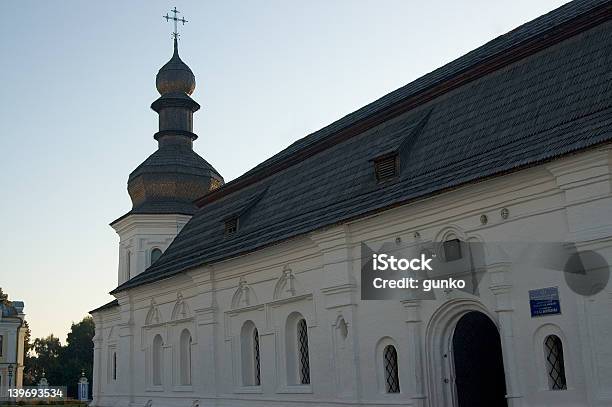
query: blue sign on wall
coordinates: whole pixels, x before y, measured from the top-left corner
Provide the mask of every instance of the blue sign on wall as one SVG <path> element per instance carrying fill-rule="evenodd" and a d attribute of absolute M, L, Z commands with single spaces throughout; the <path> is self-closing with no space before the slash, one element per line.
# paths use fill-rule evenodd
<path fill-rule="evenodd" d="M 548 287 L 529 291 L 529 298 L 531 314 L 532 317 L 547 315 L 561 314 L 558 287 Z"/>

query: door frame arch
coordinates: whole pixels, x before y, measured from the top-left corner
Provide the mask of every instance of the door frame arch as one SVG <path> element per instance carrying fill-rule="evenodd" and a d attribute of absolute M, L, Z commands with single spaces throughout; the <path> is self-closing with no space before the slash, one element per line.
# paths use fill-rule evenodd
<path fill-rule="evenodd" d="M 440 306 L 432 315 L 427 325 L 426 332 L 426 356 L 428 395 L 428 406 L 433 407 L 457 407 L 457 396 L 455 382 L 452 349 L 452 339 L 458 320 L 466 314 L 474 311 L 483 313 L 492 321 L 499 333 L 499 325 L 495 315 L 486 308 L 481 302 L 471 299 L 451 299 Z"/>

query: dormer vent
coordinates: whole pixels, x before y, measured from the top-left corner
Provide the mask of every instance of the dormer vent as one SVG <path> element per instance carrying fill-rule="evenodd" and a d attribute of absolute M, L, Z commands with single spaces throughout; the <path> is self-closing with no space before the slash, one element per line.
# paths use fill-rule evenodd
<path fill-rule="evenodd" d="M 378 183 L 386 182 L 395 178 L 399 175 L 399 160 L 397 152 L 393 152 L 377 157 L 374 161 L 374 168 L 376 179 Z"/>
<path fill-rule="evenodd" d="M 235 234 L 237 232 L 239 223 L 239 218 L 237 217 L 233 217 L 226 220 L 225 221 L 225 235 L 227 236 Z"/>

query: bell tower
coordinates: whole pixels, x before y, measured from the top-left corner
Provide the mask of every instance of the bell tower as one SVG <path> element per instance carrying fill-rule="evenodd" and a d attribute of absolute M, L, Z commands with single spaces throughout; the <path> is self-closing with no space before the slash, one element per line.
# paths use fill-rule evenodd
<path fill-rule="evenodd" d="M 119 285 L 139 274 L 159 258 L 178 233 L 196 211 L 194 200 L 223 184 L 223 178 L 207 161 L 193 151 L 193 143 L 198 137 L 193 131 L 193 115 L 201 106 L 191 98 L 196 86 L 195 75 L 179 56 L 177 22 L 187 23 L 184 18 L 178 19 L 176 7 L 173 18 L 167 14 L 163 17 L 174 22 L 173 43 L 173 56 L 159 71 L 156 78 L 156 88 L 161 96 L 152 103 L 151 107 L 159 116 L 159 131 L 153 136 L 158 144 L 157 150 L 152 154 L 128 176 L 128 192 L 132 201 L 132 208 L 128 213 L 111 223 L 120 238 L 118 281 Z"/>

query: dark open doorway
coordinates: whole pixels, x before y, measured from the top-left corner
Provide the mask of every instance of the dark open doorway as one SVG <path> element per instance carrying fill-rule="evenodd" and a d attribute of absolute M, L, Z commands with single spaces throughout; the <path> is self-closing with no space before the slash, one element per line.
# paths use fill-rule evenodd
<path fill-rule="evenodd" d="M 500 338 L 497 328 L 490 318 L 481 312 L 471 311 L 461 317 L 456 326 L 452 340 L 453 356 L 455 375 L 455 384 L 457 393 L 458 407 L 507 407 L 505 396 L 506 392 L 503 361 Z"/>

